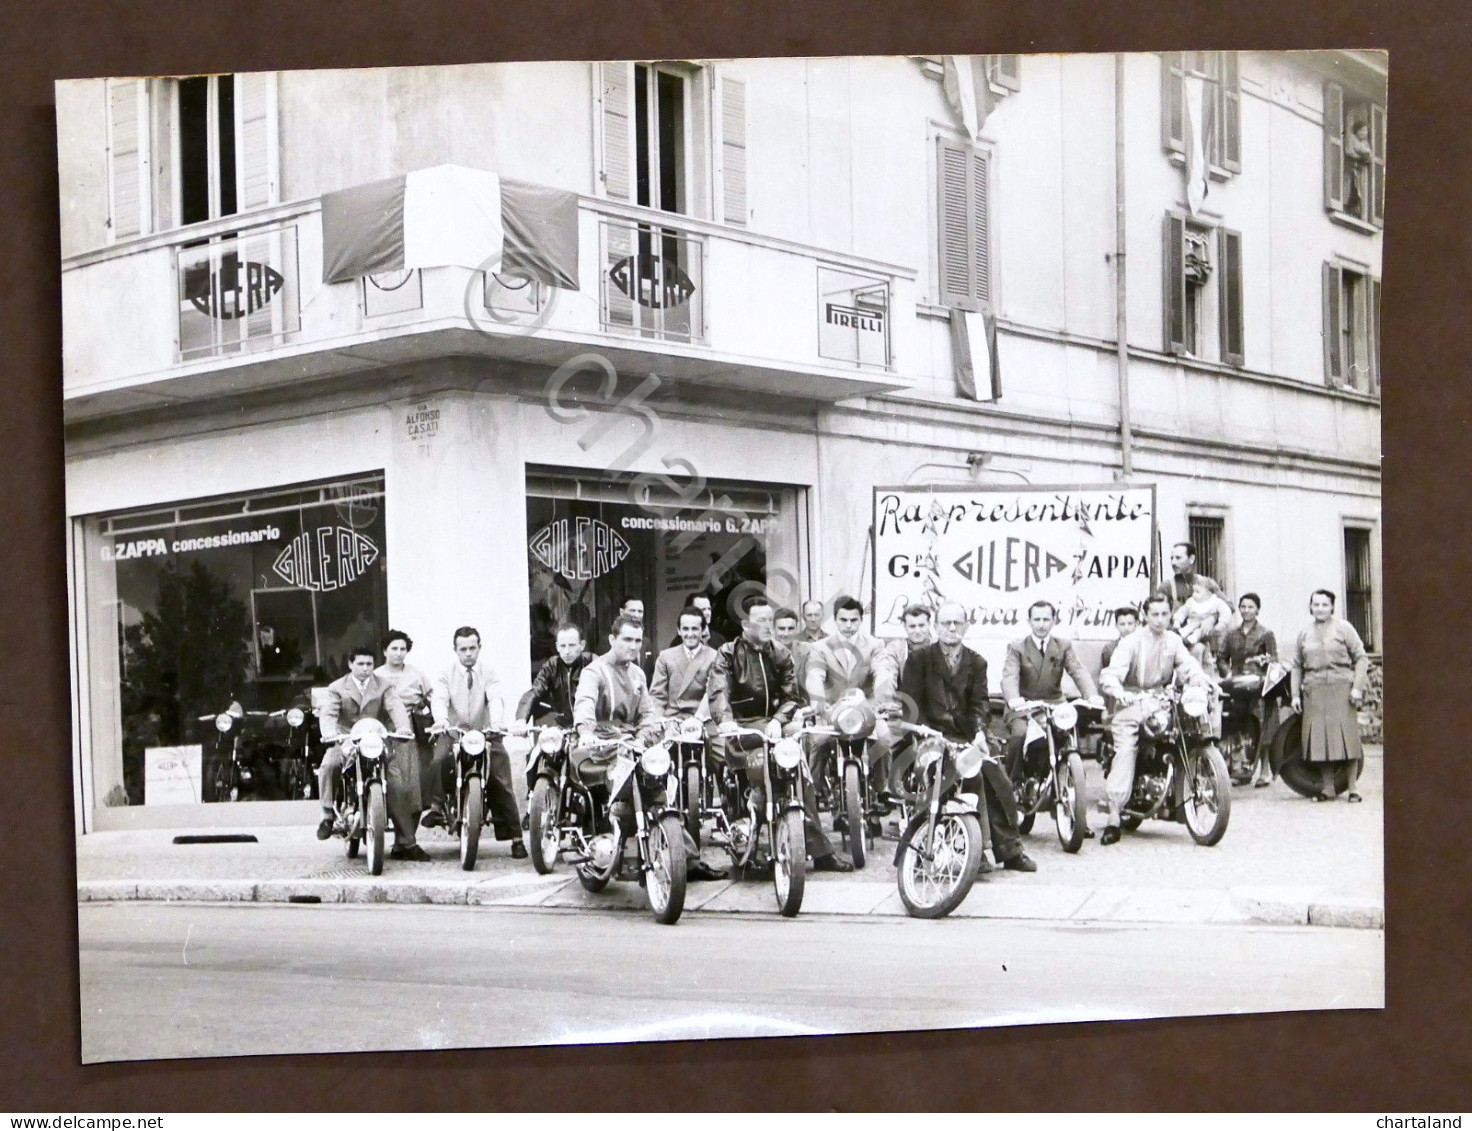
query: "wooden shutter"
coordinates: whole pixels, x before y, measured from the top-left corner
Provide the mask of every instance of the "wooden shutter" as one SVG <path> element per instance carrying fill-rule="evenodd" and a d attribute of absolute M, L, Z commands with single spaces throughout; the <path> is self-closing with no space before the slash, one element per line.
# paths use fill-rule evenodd
<path fill-rule="evenodd" d="M 1324 88 L 1323 128 L 1324 132 L 1324 174 L 1325 208 L 1334 211 L 1344 211 L 1344 118 L 1343 89 L 1339 84 L 1328 82 Z"/>
<path fill-rule="evenodd" d="M 1323 270 L 1323 294 L 1324 312 L 1323 327 L 1326 383 L 1332 386 L 1342 386 L 1345 382 L 1345 367 L 1342 349 L 1342 332 L 1343 320 L 1346 315 L 1342 305 L 1342 270 L 1335 265 L 1325 263 Z"/>
<path fill-rule="evenodd" d="M 1161 100 L 1162 143 L 1165 150 L 1185 156 L 1185 144 L 1184 107 L 1185 103 L 1184 76 L 1184 58 L 1182 52 L 1164 52 L 1162 56 L 1162 87 Z"/>
<path fill-rule="evenodd" d="M 613 199 L 628 201 L 631 197 L 632 161 L 632 126 L 633 64 L 624 62 L 605 62 L 597 64 L 597 69 L 602 138 L 602 167 L 599 174 L 603 195 Z"/>
<path fill-rule="evenodd" d="M 1221 360 L 1226 364 L 1240 366 L 1245 364 L 1243 300 L 1242 242 L 1241 233 L 1223 228 L 1219 230 L 1219 257 L 1221 268 L 1218 278 L 1220 341 Z"/>
<path fill-rule="evenodd" d="M 988 196 L 988 158 L 985 153 L 970 146 L 940 137 L 938 141 L 938 213 L 940 282 L 940 303 L 975 311 L 990 304 L 990 266 Z"/>
<path fill-rule="evenodd" d="M 1173 354 L 1187 353 L 1186 332 L 1186 303 L 1187 299 L 1184 256 L 1185 252 L 1185 217 L 1179 213 L 1166 213 L 1164 224 L 1164 281 L 1164 304 L 1163 317 L 1165 332 L 1165 352 Z"/>
<path fill-rule="evenodd" d="M 236 182 L 237 212 L 265 207 L 279 202 L 276 96 L 276 73 L 274 72 L 235 74 Z"/>
<path fill-rule="evenodd" d="M 1381 330 L 1380 308 L 1381 298 L 1381 283 L 1379 279 L 1369 279 L 1368 343 L 1369 381 L 1368 393 L 1379 396 L 1381 387 L 1380 350 Z"/>
<path fill-rule="evenodd" d="M 988 81 L 1001 88 L 1011 92 L 1020 91 L 1020 62 L 1017 53 L 986 56 L 986 70 Z"/>
<path fill-rule="evenodd" d="M 748 218 L 745 85 L 744 81 L 723 76 L 720 84 L 722 144 L 722 217 L 727 224 L 746 226 Z"/>
<path fill-rule="evenodd" d="M 147 97 L 145 79 L 109 79 L 106 83 L 108 114 L 108 169 L 109 207 L 108 225 L 111 241 L 135 237 L 149 230 L 149 183 L 148 154 L 149 150 Z"/>
<path fill-rule="evenodd" d="M 1371 156 L 1370 185 L 1371 219 L 1376 226 L 1384 227 L 1384 195 L 1386 144 L 1386 109 L 1382 106 L 1373 103 L 1370 108 L 1370 124 Z"/>
<path fill-rule="evenodd" d="M 1219 141 L 1218 145 L 1219 163 L 1227 172 L 1241 173 L 1241 95 L 1237 53 L 1233 51 L 1220 52 L 1218 95 L 1219 107 L 1217 117 Z"/>

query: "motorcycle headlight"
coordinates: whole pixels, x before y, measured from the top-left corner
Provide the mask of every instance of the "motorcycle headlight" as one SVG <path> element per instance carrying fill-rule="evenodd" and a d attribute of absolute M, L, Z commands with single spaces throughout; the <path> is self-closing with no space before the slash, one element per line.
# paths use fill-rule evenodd
<path fill-rule="evenodd" d="M 682 741 L 689 742 L 700 742 L 704 736 L 704 727 L 700 720 L 690 717 L 681 721 L 679 729 L 679 736 Z"/>
<path fill-rule="evenodd" d="M 486 740 L 484 734 L 477 730 L 470 730 L 463 734 L 460 741 L 460 747 L 466 754 L 477 755 L 483 752 L 486 747 Z"/>
<path fill-rule="evenodd" d="M 646 749 L 640 757 L 640 766 L 644 773 L 655 778 L 663 777 L 668 774 L 671 764 L 671 758 L 669 749 L 664 743 L 658 743 Z"/>
<path fill-rule="evenodd" d="M 1051 713 L 1051 719 L 1054 727 L 1063 731 L 1072 731 L 1078 722 L 1078 712 L 1072 704 L 1064 703 L 1053 707 Z"/>
<path fill-rule="evenodd" d="M 800 743 L 794 738 L 789 737 L 782 739 L 776 743 L 773 749 L 773 757 L 777 764 L 785 770 L 790 770 L 797 766 L 802 757 L 802 749 Z"/>
<path fill-rule="evenodd" d="M 383 754 L 385 746 L 384 739 L 379 734 L 367 734 L 362 737 L 359 743 L 359 752 L 361 756 L 370 759 L 379 758 Z"/>
<path fill-rule="evenodd" d="M 215 717 L 214 724 L 219 732 L 223 733 L 227 733 L 233 725 L 234 720 L 232 715 L 227 712 L 222 712 Z"/>
<path fill-rule="evenodd" d="M 560 727 L 548 727 L 542 731 L 538 743 L 538 747 L 541 751 L 549 753 L 555 752 L 560 749 L 565 735 Z"/>
<path fill-rule="evenodd" d="M 955 760 L 957 774 L 960 778 L 965 779 L 973 777 L 980 771 L 983 756 L 981 750 L 973 745 L 968 745 L 957 752 Z"/>
<path fill-rule="evenodd" d="M 1181 708 L 1184 713 L 1194 718 L 1201 718 L 1206 714 L 1209 701 L 1207 688 L 1194 684 L 1184 689 L 1180 700 Z"/>
<path fill-rule="evenodd" d="M 925 769 L 937 762 L 943 754 L 945 749 L 945 744 L 943 740 L 937 737 L 932 737 L 923 741 L 917 749 L 917 763 L 920 768 Z"/>
<path fill-rule="evenodd" d="M 305 717 L 304 713 L 299 707 L 291 707 L 286 714 L 286 720 L 289 726 L 293 728 L 299 727 L 304 723 Z"/>
<path fill-rule="evenodd" d="M 874 717 L 872 711 L 860 700 L 856 702 L 844 702 L 833 713 L 833 723 L 841 734 L 849 738 L 863 737 L 872 731 Z"/>

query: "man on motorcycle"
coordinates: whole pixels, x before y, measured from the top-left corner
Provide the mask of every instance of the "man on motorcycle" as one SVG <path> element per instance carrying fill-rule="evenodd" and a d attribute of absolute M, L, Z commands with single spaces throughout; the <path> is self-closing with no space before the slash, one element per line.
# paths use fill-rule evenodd
<path fill-rule="evenodd" d="M 705 704 L 710 673 L 716 659 L 716 650 L 703 643 L 705 628 L 704 615 L 698 607 L 688 606 L 678 616 L 680 644 L 662 651 L 656 659 L 649 693 L 663 715 L 697 714 Z"/>
<path fill-rule="evenodd" d="M 1002 696 L 1007 705 L 1004 721 L 1008 731 L 1006 765 L 1007 773 L 1015 780 L 1021 775 L 1028 718 L 1020 712 L 1027 701 L 1062 701 L 1062 678 L 1066 671 L 1083 699 L 1095 699 L 1097 694 L 1094 682 L 1076 655 L 1072 643 L 1053 634 L 1057 619 L 1056 607 L 1049 602 L 1040 600 L 1029 606 L 1028 615 L 1031 632 L 1025 637 L 1008 645 L 1001 678 Z"/>
<path fill-rule="evenodd" d="M 572 763 L 582 773 L 607 757 L 597 744 L 599 739 L 632 732 L 646 748 L 661 737 L 660 711 L 651 695 L 638 661 L 644 638 L 642 625 L 622 614 L 615 619 L 609 638 L 609 650 L 586 665 L 577 684 L 572 717 L 581 742 L 572 752 Z M 692 838 L 686 831 L 687 878 L 694 881 L 723 879 L 727 874 L 704 863 Z M 629 835 L 633 827 L 633 815 L 626 802 L 617 801 L 609 811 Z"/>
<path fill-rule="evenodd" d="M 554 723 L 565 728 L 573 726 L 573 702 L 582 672 L 596 657 L 585 649 L 581 628 L 573 624 L 565 623 L 558 627 L 556 635 L 556 654 L 543 663 L 534 680 L 531 688 L 518 705 L 517 721 L 535 720 L 539 724 Z"/>
<path fill-rule="evenodd" d="M 739 739 L 730 733 L 739 725 L 754 729 L 765 728 L 771 742 L 781 738 L 784 726 L 792 720 L 798 706 L 791 654 L 773 639 L 774 609 L 764 596 L 752 595 L 743 600 L 742 634 L 720 648 L 710 679 L 709 702 L 719 731 L 711 743 L 713 753 L 722 758 L 741 758 L 745 763 L 749 781 L 760 791 L 761 769 L 743 758 Z M 816 800 L 810 782 L 805 780 L 803 802 L 807 853 L 813 858 L 815 871 L 852 872 L 852 862 L 835 850 L 817 822 Z"/>
<path fill-rule="evenodd" d="M 431 795 L 425 818 L 426 827 L 444 823 L 439 808 L 454 778 L 455 740 L 448 728 L 484 730 L 490 723 L 490 703 L 494 696 L 498 679 L 488 666 L 479 663 L 481 640 L 477 629 L 466 625 L 454 631 L 453 642 L 456 658 L 436 679 L 432 687 L 431 706 L 436 731 L 430 776 Z M 511 841 L 511 857 L 525 860 L 529 854 L 521 836 L 520 817 L 511 783 L 510 761 L 500 735 L 487 735 L 487 777 L 485 788 L 496 840 Z"/>
<path fill-rule="evenodd" d="M 964 783 L 967 791 L 983 795 L 994 857 L 1007 870 L 1036 872 L 1036 865 L 1022 848 L 1013 785 L 1004 767 L 989 755 L 985 727 L 989 704 L 985 659 L 962 642 L 970 620 L 963 606 L 947 601 L 936 612 L 938 641 L 912 652 L 907 662 L 901 688 L 902 694 L 915 704 L 921 724 L 939 731 L 948 741 L 969 743 L 979 748 L 984 755 L 978 778 Z"/>
<path fill-rule="evenodd" d="M 1114 751 L 1113 760 L 1106 782 L 1109 813 L 1100 843 L 1106 846 L 1120 841 L 1121 810 L 1133 793 L 1138 734 L 1146 709 L 1141 700 L 1143 692 L 1166 687 L 1181 678 L 1204 686 L 1209 682 L 1202 668 L 1187 650 L 1180 636 L 1168 629 L 1172 612 L 1170 595 L 1158 592 L 1145 603 L 1146 625 L 1121 641 L 1100 677 L 1100 687 L 1120 705 L 1111 722 Z"/>
<path fill-rule="evenodd" d="M 346 732 L 360 719 L 371 718 L 383 723 L 392 734 L 412 734 L 411 719 L 398 695 L 393 682 L 375 673 L 376 654 L 369 646 L 355 647 L 350 656 L 350 672 L 328 686 L 320 717 L 320 731 L 324 741 Z M 430 858 L 416 843 L 417 813 L 413 806 L 420 771 L 412 744 L 388 740 L 385 755 L 386 806 L 396 834 L 390 856 L 395 859 L 426 861 Z M 319 795 L 324 815 L 317 829 L 318 840 L 331 838 L 335 821 L 334 803 L 344 761 L 341 744 L 327 744 L 319 771 Z"/>

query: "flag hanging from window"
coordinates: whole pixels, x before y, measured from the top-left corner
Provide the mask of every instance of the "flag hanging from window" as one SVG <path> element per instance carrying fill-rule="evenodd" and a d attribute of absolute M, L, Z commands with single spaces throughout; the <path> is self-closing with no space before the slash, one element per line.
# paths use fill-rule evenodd
<path fill-rule="evenodd" d="M 995 402 L 1000 399 L 1002 392 L 995 319 L 989 311 L 969 311 L 953 307 L 950 312 L 950 327 L 957 393 L 969 399 Z"/>
<path fill-rule="evenodd" d="M 575 193 L 501 178 L 492 173 L 453 165 L 443 165 L 323 195 L 323 282 L 330 284 L 390 271 L 448 266 L 493 270 L 530 277 L 551 286 L 578 289 L 578 217 Z"/>
<path fill-rule="evenodd" d="M 1209 191 L 1209 183 L 1206 156 L 1208 141 L 1205 135 L 1205 112 L 1206 80 L 1198 76 L 1188 74 L 1184 81 L 1186 106 L 1185 123 L 1186 199 L 1191 215 L 1199 215 Z"/>
<path fill-rule="evenodd" d="M 942 86 L 946 99 L 957 119 L 963 126 L 971 142 L 979 140 L 981 130 L 997 101 L 991 89 L 984 58 L 978 56 L 944 55 Z"/>

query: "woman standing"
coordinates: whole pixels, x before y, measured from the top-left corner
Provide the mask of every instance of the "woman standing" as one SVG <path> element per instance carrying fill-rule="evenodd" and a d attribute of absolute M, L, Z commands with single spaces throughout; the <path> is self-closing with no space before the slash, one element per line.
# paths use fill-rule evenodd
<path fill-rule="evenodd" d="M 411 638 L 400 630 L 391 630 L 383 639 L 382 645 L 385 661 L 374 673 L 394 685 L 400 699 L 409 715 L 414 730 L 416 758 L 393 759 L 387 766 L 395 788 L 403 791 L 417 820 L 426 791 L 431 753 L 428 740 L 430 684 L 428 678 L 420 669 L 406 663 L 405 658 L 414 645 Z"/>
<path fill-rule="evenodd" d="M 1369 660 L 1359 635 L 1350 623 L 1335 616 L 1335 595 L 1322 589 L 1312 593 L 1309 608 L 1314 621 L 1298 634 L 1291 667 L 1292 709 L 1303 713 L 1302 737 L 1304 762 L 1318 766 L 1322 786 L 1314 801 L 1331 801 L 1336 795 L 1335 779 L 1340 764 L 1348 764 L 1347 801 L 1362 801 L 1355 788 L 1363 760 L 1356 709 L 1363 700 Z"/>

